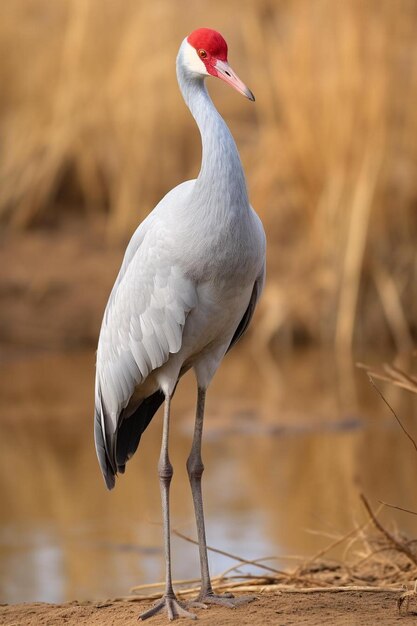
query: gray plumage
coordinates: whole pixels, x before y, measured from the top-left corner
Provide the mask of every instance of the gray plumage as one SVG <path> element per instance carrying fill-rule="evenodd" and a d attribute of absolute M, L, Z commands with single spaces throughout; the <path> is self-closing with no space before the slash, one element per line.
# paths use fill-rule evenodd
<path fill-rule="evenodd" d="M 265 236 L 261 222 L 249 204 L 244 174 L 236 146 L 228 128 L 211 101 L 205 86 L 203 65 L 192 46 L 185 39 L 177 57 L 177 73 L 181 92 L 200 130 L 203 149 L 201 170 L 197 179 L 180 184 L 167 194 L 137 229 L 128 245 L 122 265 L 109 299 L 102 324 L 97 353 L 95 405 L 95 439 L 98 458 L 108 489 L 114 487 L 116 474 L 124 472 L 126 463 L 136 450 L 142 434 L 161 404 L 172 397 L 179 379 L 187 371 L 193 367 L 199 391 L 204 393 L 227 350 L 237 341 L 247 328 L 262 290 L 265 270 Z M 252 95 L 233 73 L 234 86 L 253 99 Z M 227 63 L 219 61 L 219 66 L 230 68 Z"/>

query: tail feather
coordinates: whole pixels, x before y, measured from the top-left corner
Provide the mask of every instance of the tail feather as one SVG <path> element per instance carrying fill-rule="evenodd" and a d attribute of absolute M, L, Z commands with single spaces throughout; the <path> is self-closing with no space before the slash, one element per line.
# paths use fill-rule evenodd
<path fill-rule="evenodd" d="M 117 470 L 123 474 L 126 462 L 133 456 L 140 442 L 141 436 L 149 424 L 152 418 L 164 400 L 164 394 L 160 391 L 156 391 L 142 402 L 133 414 L 126 419 L 122 419 L 117 430 L 116 449 L 116 458 Z"/>
<path fill-rule="evenodd" d="M 99 462 L 107 488 L 111 490 L 115 485 L 115 478 L 118 473 L 124 473 L 126 464 L 136 451 L 143 433 L 151 421 L 154 415 L 164 401 L 164 394 L 160 389 L 144 399 L 134 412 L 128 418 L 124 418 L 122 412 L 118 420 L 118 425 L 115 433 L 109 433 L 106 428 L 105 409 L 102 403 L 100 389 L 98 389 L 98 397 L 96 403 L 94 427 L 96 450 Z M 179 379 L 189 370 L 191 366 L 183 366 L 179 375 Z M 177 380 L 172 396 L 175 392 L 178 384 Z"/>
<path fill-rule="evenodd" d="M 115 485 L 115 473 L 110 463 L 109 457 L 107 452 L 101 420 L 101 403 L 100 406 L 96 406 L 94 424 L 94 434 L 96 451 L 100 466 L 107 487 L 110 491 Z"/>
<path fill-rule="evenodd" d="M 115 485 L 115 476 L 119 473 L 124 473 L 126 463 L 136 451 L 142 435 L 156 412 L 165 399 L 162 391 L 157 391 L 143 401 L 132 415 L 124 419 L 122 414 L 119 419 L 119 423 L 115 434 L 106 438 L 104 422 L 102 416 L 103 407 L 100 398 L 95 408 L 94 431 L 96 450 L 101 470 L 107 487 L 110 491 Z"/>

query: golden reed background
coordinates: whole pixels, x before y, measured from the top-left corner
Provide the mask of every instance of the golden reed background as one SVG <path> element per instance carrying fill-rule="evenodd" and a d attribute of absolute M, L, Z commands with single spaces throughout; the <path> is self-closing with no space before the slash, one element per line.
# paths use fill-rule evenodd
<path fill-rule="evenodd" d="M 176 0 L 16 0 L 0 3 L 0 220 L 9 231 L 54 225 L 59 227 L 70 215 L 87 226 L 105 214 L 109 245 L 124 241 L 165 192 L 182 180 L 197 176 L 200 156 L 199 135 L 177 89 L 174 62 L 179 43 L 190 30 L 204 25 L 219 29 L 228 40 L 231 64 L 257 97 L 255 106 L 213 80 L 209 86 L 217 105 L 230 125 L 240 148 L 250 188 L 251 201 L 264 221 L 269 241 L 268 281 L 259 329 L 265 339 L 291 343 L 325 342 L 349 353 L 354 341 L 367 346 L 391 342 L 398 350 L 409 350 L 417 330 L 417 1 L 413 0 L 213 0 L 209 3 Z"/>

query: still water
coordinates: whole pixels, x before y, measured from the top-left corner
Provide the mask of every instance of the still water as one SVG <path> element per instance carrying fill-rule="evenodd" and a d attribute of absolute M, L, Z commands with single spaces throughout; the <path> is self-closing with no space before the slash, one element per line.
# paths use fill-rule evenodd
<path fill-rule="evenodd" d="M 205 427 L 204 458 L 206 469 L 203 480 L 209 544 L 248 559 L 270 555 L 277 556 L 276 567 L 294 565 L 294 557 L 312 555 L 365 518 L 357 495 L 360 488 L 374 504 L 378 499 L 411 509 L 417 510 L 417 456 L 394 419 L 361 372 L 352 369 L 340 376 L 331 357 L 316 353 L 283 359 L 279 367 L 271 360 L 267 364 L 246 341 L 227 357 L 209 392 Z M 95 455 L 92 430 L 94 355 L 89 353 L 6 357 L 0 363 L 0 602 L 45 601 L 126 596 L 133 585 L 161 580 L 164 574 L 159 489 L 156 469 L 161 435 L 161 417 L 159 412 L 144 435 L 137 453 L 111 493 L 105 490 Z M 191 442 L 195 393 L 192 373 L 182 380 L 174 400 L 170 446 L 174 472 L 172 488 L 172 527 L 195 538 L 193 511 L 185 465 Z M 198 576 L 197 547 L 173 537 L 174 579 Z M 417 431 L 415 396 L 387 386 L 383 390 L 411 431 Z M 383 514 L 386 521 L 395 523 L 406 532 L 415 533 L 415 518 L 391 509 Z M 211 553 L 211 572 L 220 573 L 232 564 L 231 559 Z"/>

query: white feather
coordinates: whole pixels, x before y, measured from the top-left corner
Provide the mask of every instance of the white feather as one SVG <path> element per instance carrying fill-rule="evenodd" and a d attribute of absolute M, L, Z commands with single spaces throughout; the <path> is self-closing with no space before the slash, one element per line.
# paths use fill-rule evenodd
<path fill-rule="evenodd" d="M 181 48 L 182 48 L 182 61 L 185 68 L 189 71 L 197 75 L 209 76 L 209 74 L 204 63 L 200 58 L 195 48 L 189 44 L 186 38 L 183 41 Z"/>

